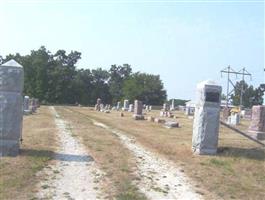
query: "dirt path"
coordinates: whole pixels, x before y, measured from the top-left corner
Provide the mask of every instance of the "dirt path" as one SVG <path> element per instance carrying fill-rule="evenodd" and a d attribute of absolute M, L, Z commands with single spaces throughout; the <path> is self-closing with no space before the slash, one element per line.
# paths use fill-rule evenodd
<path fill-rule="evenodd" d="M 77 200 L 86 199 L 103 199 L 100 190 L 100 181 L 102 178 L 103 173 L 96 168 L 94 160 L 87 153 L 84 146 L 74 137 L 71 134 L 70 128 L 65 121 L 61 119 L 54 108 L 55 107 L 49 107 L 54 117 L 55 123 L 58 129 L 59 133 L 60 149 L 55 155 L 56 163 L 49 166 L 41 173 L 45 173 L 47 178 L 38 185 L 40 189 L 37 195 L 37 198 L 54 199 L 79 199 Z"/>
<path fill-rule="evenodd" d="M 160 158 L 156 155 L 135 142 L 135 140 L 126 136 L 126 135 L 121 132 L 111 128 L 106 125 L 95 120 L 93 120 L 94 125 L 101 127 L 110 131 L 118 137 L 126 148 L 127 148 L 133 153 L 136 158 L 137 162 L 137 169 L 138 177 L 142 177 L 136 183 L 140 190 L 150 199 L 158 200 L 167 199 L 185 199 L 190 200 L 199 199 L 203 199 L 201 195 L 195 192 L 184 173 L 175 164 L 170 162 L 167 160 Z"/>

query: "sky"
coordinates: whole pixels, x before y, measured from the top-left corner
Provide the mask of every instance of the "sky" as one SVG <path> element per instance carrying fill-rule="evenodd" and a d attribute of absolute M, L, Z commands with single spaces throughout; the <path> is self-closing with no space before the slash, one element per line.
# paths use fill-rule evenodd
<path fill-rule="evenodd" d="M 82 58 L 77 64 L 77 68 L 100 68 L 108 69 L 113 64 L 121 65 L 125 63 L 130 64 L 134 72 L 138 71 L 160 75 L 169 98 L 194 99 L 196 90 L 196 85 L 200 82 L 208 79 L 213 80 L 224 87 L 222 91 L 226 92 L 226 77 L 221 75 L 220 71 L 230 65 L 234 70 L 238 71 L 245 67 L 252 75 L 252 80 L 246 77 L 246 81 L 256 87 L 264 81 L 264 0 L 242 1 L 238 0 L 226 1 L 209 0 L 201 1 L 172 1 L 168 0 L 164 1 L 128 1 L 117 0 L 113 1 L 57 0 L 0 0 L 0 55 L 4 56 L 10 53 L 19 53 L 23 55 L 29 54 L 32 49 L 36 50 L 43 45 L 54 54 L 59 49 L 63 49 L 68 52 L 75 50 L 82 53 Z M 233 81 L 239 81 L 242 77 L 234 77 Z"/>

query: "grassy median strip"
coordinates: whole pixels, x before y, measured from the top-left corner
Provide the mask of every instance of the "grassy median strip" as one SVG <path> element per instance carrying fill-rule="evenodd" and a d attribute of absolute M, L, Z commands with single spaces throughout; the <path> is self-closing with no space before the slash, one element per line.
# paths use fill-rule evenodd
<path fill-rule="evenodd" d="M 56 148 L 56 130 L 53 118 L 50 112 L 48 107 L 41 107 L 36 114 L 24 116 L 23 125 L 23 143 L 21 146 L 21 151 L 19 156 L 15 157 L 6 157 L 0 158 L 0 199 L 30 199 L 34 198 L 34 194 L 36 190 L 35 186 L 38 181 L 36 178 L 36 173 L 45 167 L 52 158 L 53 152 Z"/>
<path fill-rule="evenodd" d="M 65 121 L 69 122 L 72 134 L 76 137 L 80 138 L 82 142 L 87 148 L 90 154 L 95 160 L 101 169 L 105 172 L 106 176 L 105 184 L 103 187 L 103 189 L 107 195 L 105 199 L 132 200 L 136 199 L 138 200 L 142 200 L 146 199 L 144 195 L 140 192 L 133 182 L 138 179 L 134 172 L 136 167 L 136 162 L 133 157 L 127 149 L 123 147 L 118 138 L 110 132 L 99 127 L 94 126 L 89 118 L 77 112 L 73 112 L 65 107 L 56 107 L 56 109 L 59 114 Z"/>
<path fill-rule="evenodd" d="M 88 108 L 71 107 L 73 109 L 83 113 L 105 124 L 123 131 L 123 132 L 133 136 L 143 145 L 175 162 L 182 167 L 186 174 L 195 181 L 195 186 L 201 189 L 205 189 L 211 192 L 206 192 L 204 195 L 206 199 L 220 198 L 229 199 L 262 199 L 265 195 L 264 184 L 265 186 L 265 149 L 261 147 L 257 144 L 221 126 L 220 128 L 219 149 L 218 155 L 214 156 L 196 156 L 192 154 L 191 149 L 192 126 L 193 120 L 188 118 L 182 112 L 176 112 L 178 122 L 180 122 L 181 128 L 171 129 L 165 129 L 162 125 L 145 121 L 137 121 L 133 120 L 130 113 L 124 112 L 125 116 L 121 118 L 118 112 L 114 112 L 107 114 L 94 111 Z M 244 129 L 248 126 L 248 122 L 243 120 L 239 128 Z M 153 111 L 147 115 L 159 116 L 159 111 Z"/>

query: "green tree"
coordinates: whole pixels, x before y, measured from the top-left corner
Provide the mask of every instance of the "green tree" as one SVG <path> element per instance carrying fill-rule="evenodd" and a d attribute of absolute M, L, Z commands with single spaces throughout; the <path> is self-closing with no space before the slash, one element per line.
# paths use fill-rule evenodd
<path fill-rule="evenodd" d="M 131 74 L 132 70 L 129 64 L 123 64 L 123 66 L 120 66 L 112 65 L 109 71 L 110 77 L 109 81 L 110 93 L 112 97 L 112 103 L 116 103 L 117 101 L 122 99 L 124 96 L 122 90 L 124 82 Z"/>
<path fill-rule="evenodd" d="M 92 70 L 92 75 L 93 79 L 92 84 L 92 90 L 91 101 L 95 103 L 92 104 L 95 104 L 97 98 L 101 98 L 104 104 L 105 103 L 111 103 L 111 95 L 109 91 L 109 84 L 108 86 L 109 75 L 108 71 L 101 69 L 103 68 L 100 68 Z"/>
<path fill-rule="evenodd" d="M 240 99 L 241 89 L 243 85 L 244 90 L 242 98 L 243 106 L 249 108 L 250 108 L 254 105 L 261 105 L 263 101 L 263 97 L 264 91 L 262 87 L 255 88 L 251 85 L 249 86 L 246 82 L 242 81 L 235 83 L 235 90 L 233 95 L 231 95 L 231 100 L 232 98 L 233 105 L 239 106 L 240 104 Z"/>
<path fill-rule="evenodd" d="M 125 97 L 132 101 L 136 99 L 141 100 L 145 103 L 147 104 L 156 105 L 160 105 L 166 100 L 167 94 L 166 96 L 166 91 L 164 90 L 162 81 L 160 80 L 160 76 L 158 75 L 153 75 L 144 73 L 140 73 L 138 72 L 134 74 L 125 80 L 123 88 L 123 93 Z"/>

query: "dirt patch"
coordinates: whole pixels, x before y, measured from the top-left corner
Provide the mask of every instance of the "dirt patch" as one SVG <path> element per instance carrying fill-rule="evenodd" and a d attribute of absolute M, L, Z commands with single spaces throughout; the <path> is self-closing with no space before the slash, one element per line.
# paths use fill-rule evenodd
<path fill-rule="evenodd" d="M 95 125 L 103 128 L 108 130 L 117 135 L 125 146 L 133 153 L 137 160 L 137 166 L 138 170 L 134 173 L 138 173 L 140 178 L 137 182 L 141 191 L 150 199 L 202 199 L 200 195 L 195 193 L 190 184 L 188 179 L 181 170 L 175 165 L 167 160 L 163 159 L 151 152 L 146 150 L 145 148 L 140 145 L 136 143 L 134 139 L 128 137 L 119 131 L 112 129 L 106 125 L 95 120 L 94 121 Z"/>
<path fill-rule="evenodd" d="M 136 160 L 129 150 L 122 145 L 120 141 L 115 134 L 113 134 L 108 131 L 94 125 L 93 126 L 92 120 L 84 115 L 77 112 L 73 112 L 70 110 L 63 107 L 56 107 L 57 111 L 63 119 L 71 123 L 71 132 L 74 137 L 78 137 L 87 148 L 89 154 L 95 158 L 95 161 L 101 169 L 105 173 L 103 189 L 106 195 L 106 199 L 129 200 L 144 200 L 147 198 L 139 191 L 138 186 L 134 184 L 134 181 L 139 179 L 138 175 L 133 172 L 137 169 L 136 164 Z"/>
<path fill-rule="evenodd" d="M 56 152 L 54 160 L 56 160 L 55 164 L 50 165 L 41 173 L 45 173 L 47 176 L 46 180 L 42 181 L 39 185 L 39 191 L 37 195 L 38 198 L 59 199 L 103 199 L 100 189 L 100 181 L 103 174 L 97 167 L 92 157 L 89 156 L 86 151 L 84 146 L 75 138 L 71 134 L 70 128 L 65 121 L 61 119 L 54 108 L 55 107 L 49 107 L 54 117 L 55 123 L 57 127 L 59 132 L 58 137 L 59 137 L 60 145 L 59 151 Z"/>

